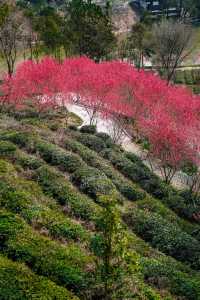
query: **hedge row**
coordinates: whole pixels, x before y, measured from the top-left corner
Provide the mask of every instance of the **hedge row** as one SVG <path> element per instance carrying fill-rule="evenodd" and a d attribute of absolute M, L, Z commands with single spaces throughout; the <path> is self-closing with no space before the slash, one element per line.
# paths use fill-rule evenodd
<path fill-rule="evenodd" d="M 56 166 L 60 169 L 69 173 L 73 175 L 71 178 L 73 182 L 77 184 L 81 191 L 91 196 L 97 201 L 99 194 L 111 194 L 113 191 L 117 193 L 115 187 L 110 179 L 103 173 L 91 167 L 88 167 L 86 163 L 77 155 L 70 152 L 65 151 L 60 147 L 51 143 L 42 140 L 38 138 L 31 137 L 28 133 L 15 133 L 7 134 L 2 138 L 7 139 L 28 150 L 30 150 L 40 154 L 41 157 L 48 163 L 54 166 Z M 119 201 L 121 199 L 119 192 L 118 194 Z M 84 174 L 88 173 L 87 174 L 87 181 Z"/>
<path fill-rule="evenodd" d="M 87 134 L 81 134 L 76 132 L 73 136 L 81 143 L 87 147 L 97 152 L 101 156 L 108 160 L 122 173 L 129 178 L 135 182 L 140 183 L 145 190 L 150 193 L 154 196 L 158 198 L 162 198 L 168 194 L 168 191 L 165 186 L 158 177 L 153 174 L 142 162 L 141 160 L 134 155 L 130 154 L 130 157 L 126 157 L 126 152 L 122 152 L 119 147 L 115 149 L 109 147 L 108 148 L 103 139 L 98 136 L 91 135 Z M 101 150 L 96 150 L 97 139 L 102 145 Z"/>
<path fill-rule="evenodd" d="M 44 141 L 39 141 L 41 142 L 36 142 L 36 149 L 44 160 L 48 163 L 58 166 L 62 170 L 72 174 L 70 178 L 74 184 L 76 184 L 81 191 L 87 194 L 98 202 L 98 196 L 102 194 L 111 194 L 115 189 L 115 187 L 110 179 L 108 179 L 106 175 L 100 171 L 95 168 L 89 167 L 87 165 L 78 155 L 70 152 L 65 151 L 58 146 Z"/>
<path fill-rule="evenodd" d="M 200 211 L 200 199 L 194 203 L 194 201 L 188 201 L 187 193 L 180 193 L 174 190 L 172 187 L 168 186 L 164 183 L 145 166 L 140 159 L 137 158 L 134 154 L 130 153 L 122 152 L 116 149 L 111 148 L 107 148 L 104 142 L 104 146 L 102 151 L 98 151 L 99 155 L 108 160 L 112 163 L 115 168 L 119 170 L 122 174 L 130 179 L 134 182 L 138 183 L 146 192 L 157 198 L 161 200 L 178 214 L 182 217 L 186 218 L 190 220 L 195 221 L 195 214 Z M 93 150 L 97 151 L 96 149 L 95 138 L 102 139 L 93 135 L 76 133 L 76 137 L 79 142 Z"/>
<path fill-rule="evenodd" d="M 72 173 L 76 171 L 80 167 L 84 167 L 86 164 L 81 160 L 79 156 L 70 152 L 67 152 L 58 146 L 51 143 L 49 143 L 45 141 L 36 141 L 35 144 L 35 149 L 46 162 L 52 165 L 59 166 L 62 171 L 67 171 L 68 173 Z"/>
<path fill-rule="evenodd" d="M 0 157 L 4 157 L 4 156 L 8 157 L 9 156 L 13 156 L 16 151 L 16 146 L 12 143 L 8 141 L 0 141 Z"/>
<path fill-rule="evenodd" d="M 159 214 L 162 218 L 166 219 L 169 222 L 174 224 L 178 226 L 184 231 L 191 235 L 196 239 L 200 241 L 200 228 L 199 224 L 195 223 L 192 223 L 185 219 L 179 217 L 176 213 L 166 206 L 161 202 L 154 198 L 148 197 L 142 200 L 138 201 L 137 202 L 137 207 L 138 207 L 143 210 L 148 211 Z"/>
<path fill-rule="evenodd" d="M 132 162 L 137 164 L 139 166 L 145 170 L 145 172 L 149 173 L 149 176 L 154 177 L 155 182 L 155 186 L 161 190 L 162 190 L 162 193 L 160 194 L 160 198 L 163 202 L 177 213 L 184 217 L 194 221 L 195 220 L 194 215 L 199 212 L 200 208 L 200 198 L 194 199 L 192 195 L 188 190 L 179 192 L 177 191 L 171 186 L 165 184 L 148 169 L 137 156 L 132 153 L 128 152 L 125 152 L 125 156 Z M 151 189 L 149 193 L 155 193 Z M 142 181 L 139 185 L 143 185 Z M 144 188 L 145 190 L 145 185 Z"/>
<path fill-rule="evenodd" d="M 65 246 L 62 245 L 42 236 L 36 232 L 20 218 L 10 213 L 3 211 L 0 212 L 1 251 L 14 260 L 26 263 L 35 273 L 45 276 L 54 281 L 58 284 L 76 292 L 79 292 L 87 287 L 88 282 L 91 278 L 90 273 L 86 273 L 86 269 L 93 263 L 92 258 L 85 254 L 85 251 L 72 243 Z"/>
<path fill-rule="evenodd" d="M 94 135 L 83 133 L 76 132 L 76 133 L 72 135 L 77 138 L 79 142 L 80 142 L 89 148 L 99 153 L 101 151 L 107 148 L 108 146 L 104 140 L 101 137 Z"/>
<path fill-rule="evenodd" d="M 0 137 L 1 140 L 9 141 L 12 142 L 17 145 L 21 148 L 25 148 L 30 151 L 32 150 L 34 141 L 36 137 L 36 136 L 28 132 L 9 131 L 8 131 L 4 132 L 1 132 Z"/>
<path fill-rule="evenodd" d="M 80 143 L 72 139 L 66 139 L 65 142 L 65 147 L 81 156 L 81 157 L 86 163 L 95 168 L 96 168 L 101 171 L 109 178 L 110 178 L 120 193 L 129 200 L 133 200 L 142 199 L 145 197 L 145 194 L 137 190 L 134 186 L 112 167 L 105 161 L 97 155 L 97 153 Z"/>
<path fill-rule="evenodd" d="M 194 238 L 190 235 L 180 229 L 180 227 L 173 224 L 164 219 L 159 215 L 155 213 L 144 211 L 135 208 L 124 216 L 124 220 L 132 227 L 135 232 L 141 236 L 145 241 L 150 242 L 153 247 L 175 258 L 180 261 L 188 263 L 192 268 L 199 270 L 200 268 L 200 243 Z"/>
<path fill-rule="evenodd" d="M 94 220 L 94 219 L 100 208 L 99 206 L 86 196 L 78 192 L 69 182 L 63 175 L 56 171 L 52 168 L 44 165 L 35 171 L 34 177 L 38 182 L 42 188 L 45 193 L 49 196 L 51 196 L 57 200 L 61 205 L 66 205 L 68 212 L 77 217 L 79 217 L 85 220 Z"/>
<path fill-rule="evenodd" d="M 194 69 L 192 70 L 177 70 L 175 74 L 175 83 L 180 84 L 195 85 L 200 83 L 200 70 L 198 69 Z"/>
<path fill-rule="evenodd" d="M 67 184 L 73 191 L 74 195 L 82 195 L 75 190 L 69 183 L 65 178 L 65 177 L 60 174 L 60 172 L 56 172 L 53 168 L 46 166 L 41 160 L 42 166 L 40 163 L 39 168 L 36 163 L 37 159 L 36 157 L 25 154 L 24 153 L 25 157 L 18 157 L 18 161 L 24 162 L 20 164 L 25 167 L 35 170 L 32 172 L 39 181 L 38 173 L 46 175 L 39 178 L 44 182 L 41 185 L 48 194 L 52 195 L 56 195 L 57 200 L 61 201 L 64 205 L 65 200 L 67 195 L 66 190 L 62 193 L 64 185 Z M 178 279 L 180 282 L 180 286 L 185 283 L 180 274 L 180 280 L 177 276 L 178 291 L 180 288 L 180 292 L 175 291 L 173 293 L 186 297 L 189 292 L 188 286 L 192 280 L 188 275 L 188 285 L 185 285 L 185 290 L 178 286 Z M 169 275 L 166 270 L 166 278 L 165 282 L 170 282 L 170 286 L 166 289 L 172 289 L 173 285 L 171 282 L 170 273 Z M 85 196 L 82 197 L 88 199 L 90 204 L 92 203 L 95 207 L 99 209 L 92 201 Z M 155 280 L 160 278 L 159 274 L 154 274 Z M 194 286 L 192 290 L 191 289 L 192 293 L 196 293 L 196 286 Z M 150 259 L 146 259 L 149 261 L 149 265 L 147 262 L 147 266 L 151 267 Z M 92 215 L 94 216 L 97 213 L 93 211 Z M 145 271 L 143 269 L 142 272 L 146 275 Z M 147 299 L 152 299 L 150 295 Z M 167 263 L 166 261 L 165 268 L 167 268 Z M 77 210 L 78 216 L 79 214 L 79 210 Z M 190 299 L 198 299 L 198 297 Z M 152 249 L 153 253 L 156 252 Z M 30 161 L 28 160 L 30 156 Z M 52 173 L 54 175 L 51 177 Z M 49 181 L 50 177 L 52 179 Z M 168 260 L 171 261 L 171 258 Z M 32 146 L 32 150 L 34 150 L 33 148 Z M 55 189 L 55 185 L 57 186 Z M 184 278 L 184 273 L 183 276 Z M 80 202 L 80 198 L 79 199 Z"/>
<path fill-rule="evenodd" d="M 1 299 L 8 300 L 17 300 L 44 299 L 75 300 L 79 299 L 75 296 L 65 288 L 58 286 L 53 282 L 49 280 L 44 277 L 36 275 L 27 267 L 23 263 L 14 262 L 6 257 L 1 255 L 0 256 L 0 291 Z"/>
<path fill-rule="evenodd" d="M 69 213 L 77 217 L 79 217 L 85 220 L 93 220 L 97 212 L 100 208 L 91 200 L 86 196 L 78 192 L 68 180 L 66 180 L 65 176 L 46 165 L 43 161 L 32 155 L 21 152 L 23 151 L 18 151 L 13 157 L 16 161 L 16 163 L 20 164 L 24 168 L 29 168 L 32 170 L 33 178 L 41 185 L 42 189 L 47 195 L 55 198 L 61 205 L 65 205 Z M 14 134 L 12 134 L 12 139 L 13 141 Z M 16 135 L 20 136 L 19 134 Z"/>
<path fill-rule="evenodd" d="M 44 196 L 40 190 L 37 185 L 30 181 L 21 180 L 14 178 L 4 179 L 6 178 L 1 177 L 0 186 L 0 206 L 14 213 L 18 213 L 22 217 L 30 224 L 36 228 L 55 238 L 62 239 L 85 240 L 87 237 L 87 233 L 81 225 L 77 224 L 67 217 L 59 210 L 58 206 L 54 203 L 52 199 L 48 199 Z"/>
<path fill-rule="evenodd" d="M 187 274 L 176 269 L 174 265 L 166 264 L 164 260 L 164 262 L 151 258 L 142 258 L 140 261 L 140 265 L 144 276 L 144 280 L 149 284 L 153 285 L 155 287 L 160 290 L 166 289 L 170 291 L 172 294 L 180 297 L 180 299 L 195 300 L 200 300 L 200 283 L 198 278 L 192 277 Z"/>

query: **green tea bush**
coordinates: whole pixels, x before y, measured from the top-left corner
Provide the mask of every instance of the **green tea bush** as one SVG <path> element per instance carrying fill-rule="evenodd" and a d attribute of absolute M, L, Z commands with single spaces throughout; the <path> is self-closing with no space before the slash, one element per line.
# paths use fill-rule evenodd
<path fill-rule="evenodd" d="M 104 158 L 109 160 L 116 168 L 126 176 L 133 180 L 133 181 L 138 182 L 143 181 L 141 180 L 146 180 L 150 179 L 150 175 L 146 169 L 142 169 L 140 166 L 126 158 L 124 154 L 116 151 L 114 151 L 111 149 L 106 149 L 100 153 Z"/>
<path fill-rule="evenodd" d="M 27 132 L 19 132 L 15 131 L 17 132 L 5 132 L 4 134 L 0 135 L 1 139 L 10 141 L 19 146 L 19 147 L 23 147 L 27 149 L 31 147 L 33 140 L 33 135 Z"/>
<path fill-rule="evenodd" d="M 8 156 L 10 157 L 14 155 L 16 151 L 17 148 L 16 147 L 14 144 L 8 141 L 0 141 L 0 156 Z"/>
<path fill-rule="evenodd" d="M 195 221 L 195 214 L 199 214 L 198 213 L 200 209 L 200 204 L 199 202 L 195 203 L 192 201 L 188 201 L 188 199 L 184 197 L 184 194 L 180 192 L 180 193 L 177 192 L 170 189 L 168 195 L 162 199 L 163 203 L 164 203 L 167 205 L 179 215 L 182 217 L 192 221 Z"/>
<path fill-rule="evenodd" d="M 185 80 L 184 71 L 179 70 L 181 71 L 176 71 L 175 74 L 174 82 L 177 84 L 185 84 Z"/>
<path fill-rule="evenodd" d="M 52 280 L 61 285 L 77 292 L 85 288 L 89 279 L 90 275 L 85 273 L 86 264 L 92 263 L 92 258 L 85 254 L 84 251 L 74 244 L 72 243 L 67 246 L 61 246 L 60 244 L 40 235 L 32 230 L 32 228 L 26 224 L 22 219 L 9 213 L 1 211 L 0 216 L 1 247 L 1 250 L 14 260 L 25 262 L 35 272 L 41 275 L 47 276 Z"/>
<path fill-rule="evenodd" d="M 173 266 L 151 258 L 141 258 L 140 263 L 141 269 L 144 276 L 145 281 L 159 289 L 169 289 L 172 294 L 180 297 L 180 299 L 184 299 L 193 300 L 200 299 L 200 288 L 199 281 L 197 278 L 189 276 L 187 273 L 182 272 L 178 270 Z"/>
<path fill-rule="evenodd" d="M 126 154 L 115 151 L 111 149 L 104 149 L 100 154 L 106 159 L 107 159 L 124 175 L 140 185 L 143 190 L 155 197 L 159 199 L 170 208 L 172 209 L 179 215 L 190 220 L 195 221 L 194 214 L 199 212 L 200 206 L 196 204 L 192 201 L 188 201 L 177 191 L 163 182 L 155 175 L 140 161 L 139 162 L 132 156 L 128 155 L 129 158 L 126 157 Z"/>
<path fill-rule="evenodd" d="M 53 144 L 47 142 L 41 141 L 37 143 L 36 144 L 36 149 L 44 160 L 48 163 L 59 166 L 62 170 L 71 173 L 75 171 L 82 165 L 83 165 L 83 161 L 75 154 L 68 152 L 65 151 L 61 148 Z"/>
<path fill-rule="evenodd" d="M 16 176 L 17 174 L 15 167 L 7 161 L 3 159 L 0 158 L 0 176 Z"/>
<path fill-rule="evenodd" d="M 37 274 L 46 276 L 58 284 L 68 288 L 77 292 L 79 292 L 87 287 L 87 283 L 90 278 L 90 274 L 85 272 L 87 265 L 92 263 L 92 257 L 87 256 L 84 251 L 74 244 L 72 243 L 62 247 L 60 244 L 40 235 L 36 232 L 18 217 L 6 212 L 1 212 L 0 217 L 1 247 L 2 252 L 5 253 L 14 260 L 24 262 Z"/>
<path fill-rule="evenodd" d="M 145 167 L 142 161 L 138 156 L 131 152 L 124 152 L 126 158 L 127 158 L 133 162 L 134 163 L 140 164 L 143 168 Z"/>
<path fill-rule="evenodd" d="M 43 166 L 37 170 L 36 170 L 35 174 L 35 178 L 39 183 L 46 194 L 53 197 L 62 205 L 67 206 L 70 213 L 85 220 L 92 220 L 95 216 L 99 209 L 99 207 L 91 200 L 86 196 L 81 194 L 66 180 L 64 176 L 47 166 Z"/>
<path fill-rule="evenodd" d="M 23 187 L 19 190 L 16 183 L 15 187 L 2 179 L 0 183 L 0 206 L 14 213 L 18 213 L 22 217 L 30 224 L 39 229 L 45 230 L 48 234 L 54 238 L 62 239 L 85 240 L 87 236 L 86 232 L 81 225 L 75 224 L 72 220 L 68 218 L 58 210 L 56 204 L 52 203 L 52 198 L 48 204 L 47 200 L 42 193 L 35 195 Z M 26 181 L 28 182 L 23 182 L 24 185 L 32 187 L 30 181 Z M 22 181 L 19 181 L 18 185 L 21 185 Z"/>
<path fill-rule="evenodd" d="M 105 161 L 104 162 L 103 158 L 99 158 L 98 154 L 95 152 L 87 148 L 87 147 L 80 143 L 76 141 L 71 139 L 67 139 L 66 141 L 65 139 L 65 145 L 67 149 L 77 153 L 78 154 L 79 154 L 84 161 L 91 166 L 96 168 L 101 171 L 110 179 L 111 179 L 114 184 L 120 193 L 129 200 L 134 200 L 141 199 L 145 197 L 145 194 L 137 190 L 136 189 L 132 184 L 112 167 Z"/>
<path fill-rule="evenodd" d="M 37 157 L 26 153 L 21 151 L 22 152 L 18 152 L 16 156 L 15 161 L 25 169 L 29 169 L 34 170 L 42 166 L 43 162 L 40 158 Z"/>
<path fill-rule="evenodd" d="M 98 132 L 97 134 L 96 132 L 96 136 L 100 138 L 105 142 L 109 141 L 108 140 L 112 141 L 111 137 L 106 133 L 102 132 Z"/>
<path fill-rule="evenodd" d="M 194 84 L 193 83 L 193 77 L 191 71 L 192 70 L 186 70 L 182 71 L 184 72 L 184 78 L 185 84 L 190 85 Z"/>
<path fill-rule="evenodd" d="M 130 173 L 130 178 L 140 184 L 141 187 L 147 192 L 155 197 L 161 200 L 164 196 L 168 195 L 168 187 L 155 175 L 150 171 L 148 167 L 146 167 L 138 157 L 131 153 L 126 153 L 126 151 L 123 155 L 122 153 L 121 156 L 117 153 L 111 157 L 115 159 L 115 158 L 119 159 L 119 167 L 122 168 L 124 173 L 128 176 L 128 173 L 126 171 L 126 165 L 128 166 L 128 170 Z M 132 170 L 131 169 L 135 171 L 135 175 L 134 175 Z M 132 164 L 129 163 L 131 162 Z M 124 168 L 122 167 L 125 166 Z"/>
<path fill-rule="evenodd" d="M 185 232 L 181 230 L 179 226 L 173 224 L 164 219 L 156 213 L 146 212 L 138 209 L 134 209 L 124 218 L 133 228 L 136 233 L 142 236 L 142 238 L 151 243 L 152 246 L 169 255 L 181 261 L 189 263 L 192 267 L 199 270 L 200 268 L 200 243 L 194 238 Z"/>
<path fill-rule="evenodd" d="M 71 178 L 72 182 L 78 185 L 79 189 L 90 196 L 96 200 L 98 199 L 98 196 L 103 195 L 108 195 L 112 193 L 115 189 L 113 183 L 109 180 L 105 174 L 94 168 L 86 166 L 86 167 L 79 168 L 77 171 L 72 174 Z"/>
<path fill-rule="evenodd" d="M 70 130 L 77 131 L 78 129 L 76 125 L 69 125 L 68 127 Z"/>
<path fill-rule="evenodd" d="M 142 199 L 144 200 L 137 201 L 137 207 L 142 209 L 143 210 L 148 211 L 159 214 L 162 218 L 167 220 L 169 222 L 179 226 L 182 230 L 193 236 L 198 240 L 200 241 L 200 227 L 198 224 L 192 223 L 179 217 L 175 212 L 170 209 L 165 205 L 158 200 L 154 198 L 146 197 L 148 198 Z"/>
<path fill-rule="evenodd" d="M 37 299 L 48 299 L 71 300 L 78 300 L 78 297 L 75 296 L 65 288 L 58 286 L 53 282 L 44 277 L 36 275 L 26 266 L 22 263 L 14 262 L 6 257 L 1 255 L 0 256 L 0 294 L 3 298 L 1 299 L 8 300 L 12 299 L 15 300 L 29 300 L 34 298 Z"/>
<path fill-rule="evenodd" d="M 96 126 L 94 125 L 85 125 L 80 128 L 80 132 L 85 133 L 91 134 L 95 134 L 96 132 Z"/>
<path fill-rule="evenodd" d="M 81 134 L 77 137 L 78 141 L 79 141 L 85 145 L 86 146 L 97 152 L 99 152 L 106 148 L 107 148 L 106 143 L 100 138 L 94 135 L 85 134 Z"/>

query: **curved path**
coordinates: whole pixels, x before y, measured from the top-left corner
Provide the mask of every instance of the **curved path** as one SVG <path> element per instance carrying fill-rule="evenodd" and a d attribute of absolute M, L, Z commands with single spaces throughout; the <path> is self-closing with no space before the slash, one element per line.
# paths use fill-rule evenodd
<path fill-rule="evenodd" d="M 125 135 L 124 135 L 122 139 L 122 140 L 121 144 L 124 149 L 125 150 L 133 153 L 140 157 L 147 166 L 151 168 L 149 162 L 143 157 L 145 157 L 145 153 L 144 152 L 139 145 L 133 142 L 129 136 Z M 88 125 L 90 120 L 89 117 L 88 113 L 86 111 L 83 107 L 76 104 L 67 104 L 67 109 L 71 112 L 75 113 L 77 115 L 83 120 L 83 124 L 80 126 L 87 125 Z M 99 132 L 103 132 L 109 134 L 110 134 L 113 125 L 111 120 L 101 118 L 101 116 L 97 116 L 97 131 Z M 186 188 L 186 185 L 187 175 L 181 172 L 177 172 L 172 181 L 172 185 L 177 188 L 180 189 Z M 161 177 L 161 175 L 160 171 L 156 162 L 153 162 L 154 170 L 154 171 L 157 175 Z"/>

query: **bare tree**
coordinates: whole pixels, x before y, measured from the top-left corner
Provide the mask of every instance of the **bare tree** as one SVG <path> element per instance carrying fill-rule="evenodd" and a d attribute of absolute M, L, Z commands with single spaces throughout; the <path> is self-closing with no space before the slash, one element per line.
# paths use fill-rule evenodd
<path fill-rule="evenodd" d="M 163 71 L 167 79 L 168 83 L 173 79 L 176 69 L 183 61 L 189 54 L 191 51 L 192 39 L 193 33 L 190 25 L 181 22 L 177 22 L 172 20 L 163 20 L 160 22 L 153 25 L 152 32 L 152 47 L 155 53 L 154 57 L 154 61 L 157 66 L 159 70 Z"/>
<path fill-rule="evenodd" d="M 23 17 L 21 13 L 17 11 L 16 10 L 15 8 L 11 7 L 8 12 L 1 24 L 0 29 L 0 51 L 2 56 L 5 60 L 7 65 L 8 73 L 11 77 L 14 70 L 14 68 L 17 56 L 17 52 L 22 42 L 22 35 Z"/>
<path fill-rule="evenodd" d="M 130 125 L 131 121 L 125 117 L 117 114 L 108 115 L 111 122 L 109 128 L 109 134 L 113 141 L 113 142 L 119 144 L 120 146 L 126 137 L 130 137 L 129 131 L 130 129 Z"/>
<path fill-rule="evenodd" d="M 197 165 L 196 165 L 192 163 L 188 162 L 189 163 L 186 163 L 182 170 L 185 175 L 185 182 L 188 187 L 190 192 L 193 196 L 194 200 L 195 199 L 200 195 L 200 170 Z"/>

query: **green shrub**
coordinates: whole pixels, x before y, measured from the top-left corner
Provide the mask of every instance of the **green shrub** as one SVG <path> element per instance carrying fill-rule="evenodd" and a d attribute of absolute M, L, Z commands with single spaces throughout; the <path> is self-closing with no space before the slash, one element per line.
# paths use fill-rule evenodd
<path fill-rule="evenodd" d="M 4 256 L 0 255 L 0 294 L 4 300 L 27 300 L 35 298 L 36 299 L 48 299 L 71 300 L 77 300 L 79 299 L 66 289 L 62 287 L 58 286 L 53 282 L 49 280 L 44 277 L 35 275 L 28 267 L 21 263 L 14 262 L 10 260 Z"/>
<path fill-rule="evenodd" d="M 17 174 L 16 170 L 13 165 L 6 161 L 7 160 L 1 159 L 0 160 L 0 176 L 16 176 Z"/>
<path fill-rule="evenodd" d="M 32 144 L 34 138 L 33 137 L 30 133 L 26 132 L 7 132 L 3 134 L 2 134 L 1 138 L 4 140 L 7 140 L 13 142 L 13 143 L 18 145 L 19 147 L 30 148 Z"/>
<path fill-rule="evenodd" d="M 133 153 L 131 152 L 124 152 L 124 153 L 127 159 L 128 158 L 130 160 L 134 163 L 140 164 L 142 168 L 143 167 L 144 167 L 142 160 L 137 156 Z"/>
<path fill-rule="evenodd" d="M 94 125 L 85 125 L 80 128 L 80 132 L 85 133 L 91 134 L 95 134 L 96 132 L 96 126 Z"/>
<path fill-rule="evenodd" d="M 58 210 L 56 204 L 52 203 L 52 199 L 48 201 L 42 193 L 35 195 L 29 191 L 29 186 L 31 190 L 32 183 L 29 181 L 22 182 L 28 188 L 21 187 L 21 189 L 19 190 L 16 182 L 15 187 L 4 180 L 0 181 L 0 206 L 14 213 L 20 214 L 28 223 L 32 224 L 39 229 L 46 230 L 51 237 L 63 239 L 85 240 L 87 236 L 86 232 L 81 225 L 75 224 L 72 220 L 68 218 Z M 18 185 L 22 185 L 21 181 L 19 181 Z"/>
<path fill-rule="evenodd" d="M 114 184 L 120 193 L 129 200 L 134 200 L 141 199 L 145 197 L 145 194 L 135 189 L 133 185 L 130 183 L 119 173 L 102 158 L 99 158 L 98 154 L 80 143 L 71 139 L 69 140 L 70 139 L 66 140 L 65 141 L 65 145 L 67 149 L 72 151 L 78 153 L 85 162 L 91 166 L 96 168 L 101 171 L 110 179 L 111 179 Z"/>
<path fill-rule="evenodd" d="M 115 188 L 111 181 L 107 178 L 105 174 L 94 168 L 85 166 L 87 167 L 85 167 L 79 168 L 77 171 L 72 174 L 71 178 L 73 183 L 77 184 L 79 188 L 79 189 L 90 196 L 96 200 L 98 199 L 98 196 L 103 195 L 108 195 L 112 193 Z"/>
<path fill-rule="evenodd" d="M 107 134 L 103 132 L 100 132 L 96 133 L 96 135 L 97 137 L 102 139 L 105 143 L 107 147 L 114 147 L 115 145 L 112 140 L 110 136 Z"/>
<path fill-rule="evenodd" d="M 167 204 L 169 207 L 182 217 L 183 217 L 192 221 L 195 221 L 195 214 L 199 214 L 198 213 L 200 209 L 200 204 L 199 202 L 195 203 L 192 201 L 190 196 L 185 198 L 186 194 L 189 195 L 187 192 L 184 196 L 184 193 L 179 193 L 172 190 L 170 190 L 168 194 L 168 196 L 163 199 L 162 198 L 163 203 Z M 190 201 L 187 200 L 191 199 L 190 200 Z"/>
<path fill-rule="evenodd" d="M 200 287 L 199 280 L 196 279 L 183 272 L 178 271 L 173 265 L 166 264 L 165 262 L 159 261 L 155 259 L 146 258 L 142 258 L 140 262 L 140 266 L 141 266 L 145 281 L 159 289 L 168 289 L 174 295 L 180 296 L 180 299 L 182 299 L 195 300 L 200 299 Z"/>
<path fill-rule="evenodd" d="M 17 163 L 22 166 L 22 167 L 26 169 L 26 168 L 29 169 L 34 170 L 40 167 L 41 165 L 42 167 L 43 161 L 37 157 L 30 155 L 29 155 L 24 152 L 18 152 L 16 158 L 16 163 Z"/>
<path fill-rule="evenodd" d="M 87 287 L 87 283 L 90 278 L 90 274 L 85 272 L 87 265 L 92 263 L 92 259 L 85 254 L 84 251 L 74 244 L 73 243 L 63 246 L 40 235 L 27 225 L 18 217 L 6 212 L 1 212 L 0 217 L 1 246 L 1 250 L 14 260 L 24 262 L 33 269 L 34 272 L 42 275 L 47 276 L 58 284 L 68 288 L 77 292 L 79 292 Z"/>
<path fill-rule="evenodd" d="M 77 170 L 83 163 L 81 159 L 75 154 L 68 152 L 65 151 L 61 148 L 53 144 L 47 142 L 41 141 L 37 143 L 36 144 L 36 149 L 44 160 L 48 163 L 59 166 L 62 170 L 71 173 Z"/>
<path fill-rule="evenodd" d="M 6 141 L 0 141 L 0 156 L 13 156 L 16 151 L 16 147 L 13 143 Z"/>
<path fill-rule="evenodd" d="M 181 71 L 176 71 L 175 75 L 175 79 L 174 80 L 176 84 L 185 84 L 184 71 L 179 70 Z"/>
<path fill-rule="evenodd" d="M 107 133 L 102 132 L 98 132 L 97 134 L 96 132 L 96 136 L 102 139 L 102 141 L 103 139 L 105 143 L 107 140 L 111 140 L 112 141 L 110 137 Z"/>
<path fill-rule="evenodd" d="M 192 75 L 191 70 L 184 70 L 184 76 L 185 84 L 190 85 L 194 84 L 193 83 L 193 79 Z"/>
<path fill-rule="evenodd" d="M 128 153 L 121 153 L 112 149 L 105 149 L 99 154 L 109 161 L 124 175 L 140 185 L 143 190 L 155 197 L 159 199 L 170 208 L 182 217 L 195 221 L 195 214 L 199 212 L 200 205 L 191 201 L 186 200 L 183 196 L 170 186 L 167 185 L 163 182 L 155 175 L 139 160 L 135 158 L 135 156 Z"/>
<path fill-rule="evenodd" d="M 147 212 L 134 208 L 131 212 L 127 214 L 124 218 L 133 228 L 136 233 L 142 236 L 142 238 L 151 243 L 152 246 L 167 254 L 168 255 L 172 256 L 181 261 L 189 263 L 193 268 L 198 269 L 200 268 L 200 243 L 190 235 L 182 231 L 179 226 L 173 224 L 164 219 L 156 213 Z"/>
<path fill-rule="evenodd" d="M 141 180 L 150 179 L 150 175 L 146 169 L 142 169 L 140 165 L 136 164 L 133 163 L 133 162 L 126 158 L 124 154 L 116 151 L 114 151 L 111 149 L 106 149 L 100 153 L 104 158 L 109 160 L 118 170 L 131 179 L 136 182 L 140 182 Z"/>
<path fill-rule="evenodd" d="M 97 152 L 99 152 L 106 148 L 107 148 L 106 143 L 100 138 L 94 135 L 84 134 L 82 134 L 77 137 L 80 142 L 82 143 L 86 146 Z"/>
<path fill-rule="evenodd" d="M 175 212 L 170 209 L 165 205 L 158 200 L 154 198 L 146 197 L 148 198 L 142 199 L 144 200 L 137 201 L 137 207 L 142 209 L 143 210 L 148 211 L 159 214 L 162 218 L 167 220 L 169 222 L 179 226 L 181 229 L 194 237 L 198 240 L 200 241 L 200 227 L 198 224 L 192 223 L 179 217 Z"/>
<path fill-rule="evenodd" d="M 69 125 L 68 127 L 70 130 L 77 131 L 78 129 L 76 125 Z"/>
<path fill-rule="evenodd" d="M 92 220 L 95 216 L 99 208 L 96 204 L 84 195 L 80 194 L 76 190 L 65 178 L 65 177 L 60 174 L 47 166 L 40 167 L 35 173 L 35 177 L 41 186 L 43 190 L 47 195 L 52 196 L 62 205 L 67 206 L 69 211 L 76 216 L 82 218 L 86 220 Z"/>
<path fill-rule="evenodd" d="M 143 180 L 140 182 L 139 182 L 141 187 L 147 192 L 157 198 L 162 200 L 164 197 L 168 197 L 168 187 L 158 178 L 154 175 L 152 173 L 152 176 Z"/>

